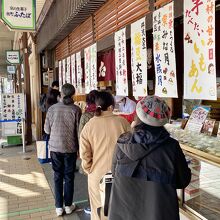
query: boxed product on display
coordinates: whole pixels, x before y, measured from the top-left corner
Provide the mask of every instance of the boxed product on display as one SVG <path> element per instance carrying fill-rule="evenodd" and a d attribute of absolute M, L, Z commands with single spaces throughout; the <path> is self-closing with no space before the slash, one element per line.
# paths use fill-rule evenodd
<path fill-rule="evenodd" d="M 186 157 L 187 162 L 189 167 L 191 170 L 191 179 L 190 183 L 186 188 L 185 190 L 186 200 L 191 199 L 198 196 L 200 193 L 200 178 L 201 162 L 198 160 L 194 158 L 188 157 Z"/>
<path fill-rule="evenodd" d="M 216 121 L 212 119 L 206 119 L 203 126 L 202 131 L 202 133 L 204 133 L 211 136 L 213 132 L 215 124 Z"/>
<path fill-rule="evenodd" d="M 218 128 L 217 137 L 220 138 L 220 124 L 219 122 Z"/>

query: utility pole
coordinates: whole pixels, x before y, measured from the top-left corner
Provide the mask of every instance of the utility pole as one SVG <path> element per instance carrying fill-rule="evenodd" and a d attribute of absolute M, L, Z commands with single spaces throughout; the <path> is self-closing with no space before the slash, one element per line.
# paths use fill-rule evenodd
<path fill-rule="evenodd" d="M 28 42 L 27 33 L 25 32 L 23 32 L 22 41 L 23 50 L 24 68 L 24 92 L 26 96 L 26 136 L 27 144 L 31 144 L 32 142 L 32 121 L 31 102 L 31 98 L 30 79 L 30 72 L 28 54 Z"/>

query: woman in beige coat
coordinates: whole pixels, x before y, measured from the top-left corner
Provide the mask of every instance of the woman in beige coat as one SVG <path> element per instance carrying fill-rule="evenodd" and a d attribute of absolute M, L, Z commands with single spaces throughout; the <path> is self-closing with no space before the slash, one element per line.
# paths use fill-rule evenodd
<path fill-rule="evenodd" d="M 112 112 L 114 108 L 114 99 L 110 93 L 106 92 L 99 92 L 97 97 L 96 102 L 97 109 L 94 117 L 86 124 L 81 133 L 80 138 L 80 156 L 82 160 L 82 165 L 83 169 L 88 175 L 88 188 L 90 200 L 91 208 L 91 220 L 98 220 L 100 219 L 97 213 L 97 209 L 101 207 L 101 200 L 99 190 L 99 184 L 100 180 L 105 174 L 111 170 L 112 160 L 113 154 L 116 144 L 117 140 L 121 134 L 130 131 L 130 125 L 124 118 L 114 115 Z"/>

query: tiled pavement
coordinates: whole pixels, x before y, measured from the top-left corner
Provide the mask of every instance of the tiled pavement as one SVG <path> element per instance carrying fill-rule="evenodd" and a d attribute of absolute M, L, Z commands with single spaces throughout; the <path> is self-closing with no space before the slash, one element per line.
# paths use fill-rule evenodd
<path fill-rule="evenodd" d="M 86 202 L 81 200 L 79 203 L 77 212 L 68 217 L 58 218 L 54 210 L 54 197 L 49 184 L 46 177 L 50 179 L 50 184 L 52 181 L 52 173 L 50 165 L 48 165 L 47 169 L 41 167 L 37 160 L 36 155 L 35 148 L 30 146 L 26 149 L 31 150 L 31 152 L 25 154 L 25 155 L 21 153 L 22 149 L 21 147 L 7 147 L 3 149 L 0 149 L 0 220 L 13 219 L 19 220 L 30 219 L 35 220 L 58 219 L 70 219 L 74 220 L 83 219 L 89 219 L 89 216 L 83 216 L 83 212 L 81 211 L 82 203 Z M 80 189 L 77 196 L 79 199 L 81 194 L 80 190 L 83 191 L 83 189 Z M 84 182 L 84 188 L 86 185 Z M 44 173 L 45 169 L 47 171 Z"/>
<path fill-rule="evenodd" d="M 78 172 L 76 172 L 75 175 L 75 184 L 74 197 L 74 201 L 77 205 L 77 209 L 76 212 L 70 215 L 65 215 L 63 216 L 64 220 L 90 220 L 90 216 L 84 213 L 82 209 L 88 205 L 87 199 L 88 195 L 87 188 L 87 180 L 86 176 L 83 175 Z M 50 164 L 46 164 L 42 165 L 42 167 L 43 169 L 48 182 L 52 190 L 52 192 L 54 191 L 53 174 Z"/>
<path fill-rule="evenodd" d="M 36 220 L 56 219 L 73 220 L 90 220 L 89 216 L 85 214 L 82 210 L 88 203 L 86 202 L 87 196 L 86 177 L 76 172 L 75 183 L 74 201 L 77 201 L 77 211 L 70 215 L 61 217 L 58 218 L 54 210 L 53 181 L 53 175 L 50 163 L 42 166 L 38 163 L 36 156 L 35 147 L 30 146 L 26 149 L 32 152 L 30 152 L 23 155 L 21 147 L 8 147 L 0 150 L 0 219 L 8 220 L 12 219 L 21 220 L 29 219 Z M 180 219 L 186 219 L 185 217 Z"/>
<path fill-rule="evenodd" d="M 36 159 L 35 153 L 33 150 L 24 157 L 23 153 L 18 153 L 18 151 L 21 151 L 21 147 L 8 147 L 0 150 L 1 154 L 0 157 L 0 219 L 15 219 L 19 220 L 24 219 L 37 219 L 41 220 L 52 219 L 58 219 L 54 210 L 54 198 L 48 183 L 41 167 L 38 163 Z"/>

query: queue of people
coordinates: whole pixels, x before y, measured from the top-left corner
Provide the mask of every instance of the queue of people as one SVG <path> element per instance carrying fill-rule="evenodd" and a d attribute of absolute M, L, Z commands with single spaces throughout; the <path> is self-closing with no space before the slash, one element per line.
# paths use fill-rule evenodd
<path fill-rule="evenodd" d="M 58 102 L 51 105 L 48 109 L 44 129 L 46 134 L 50 135 L 49 145 L 54 173 L 55 197 L 56 212 L 58 216 L 72 213 L 76 207 L 73 202 L 74 186 L 74 174 L 78 153 L 82 161 L 82 168 L 88 177 L 88 185 L 89 199 L 91 207 L 91 220 L 140 220 L 144 219 L 155 220 L 179 220 L 179 210 L 176 189 L 180 188 L 184 188 L 189 184 L 191 177 L 191 172 L 187 165 L 184 155 L 177 141 L 170 137 L 164 126 L 169 120 L 171 116 L 170 108 L 163 100 L 155 96 L 151 96 L 143 97 L 137 104 L 126 97 L 113 97 L 109 92 L 92 90 L 86 97 L 87 108 L 83 114 L 80 108 L 74 104 L 73 97 L 75 93 L 75 88 L 70 84 L 63 84 L 61 92 L 61 97 L 57 98 Z M 101 199 L 100 190 L 100 181 L 104 175 L 111 171 L 114 178 L 111 191 L 108 216 L 104 215 Z M 135 119 L 131 126 L 127 119 L 113 113 L 116 103 L 129 113 L 135 114 Z"/>

